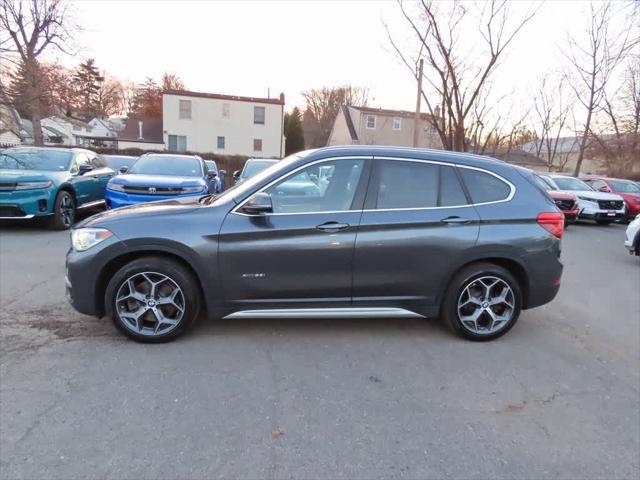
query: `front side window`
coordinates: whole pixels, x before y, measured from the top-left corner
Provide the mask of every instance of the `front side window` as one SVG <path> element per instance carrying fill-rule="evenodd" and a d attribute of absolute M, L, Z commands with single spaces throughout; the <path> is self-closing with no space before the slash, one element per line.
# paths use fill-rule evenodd
<path fill-rule="evenodd" d="M 225 149 L 225 137 L 223 136 L 218 136 L 217 139 L 217 149 Z"/>
<path fill-rule="evenodd" d="M 335 211 L 347 211 L 351 209 L 355 194 L 364 166 L 364 159 L 340 159 L 315 164 L 293 174 L 265 190 L 271 196 L 274 213 L 309 213 Z"/>
<path fill-rule="evenodd" d="M 482 203 L 506 200 L 509 196 L 511 192 L 511 187 L 506 183 L 495 176 L 485 172 L 473 169 L 465 168 L 460 168 L 459 170 L 466 186 L 471 196 L 473 203 Z"/>
<path fill-rule="evenodd" d="M 366 125 L 367 129 L 375 129 L 376 127 L 376 116 L 372 115 L 368 115 L 366 119 Z"/>
<path fill-rule="evenodd" d="M 262 139 L 254 139 L 253 142 L 253 150 L 259 152 L 263 151 L 262 150 Z"/>
<path fill-rule="evenodd" d="M 402 119 L 399 117 L 394 117 L 393 120 L 393 130 L 401 130 Z"/>
<path fill-rule="evenodd" d="M 191 100 L 179 100 L 179 119 L 190 119 L 192 118 L 191 114 L 191 110 L 192 104 Z"/>
<path fill-rule="evenodd" d="M 395 209 L 418 208 L 437 207 L 438 201 L 439 165 L 416 161 L 380 160 L 378 164 L 378 185 L 376 209 Z"/>
<path fill-rule="evenodd" d="M 254 106 L 254 124 L 260 124 L 264 125 L 265 123 L 265 107 L 259 106 Z"/>

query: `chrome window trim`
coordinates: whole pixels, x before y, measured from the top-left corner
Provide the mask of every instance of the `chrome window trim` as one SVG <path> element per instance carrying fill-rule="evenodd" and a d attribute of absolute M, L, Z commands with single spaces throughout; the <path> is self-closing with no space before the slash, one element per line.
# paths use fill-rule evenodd
<path fill-rule="evenodd" d="M 257 214 L 253 215 L 244 213 L 238 211 L 252 196 L 265 190 L 283 178 L 281 177 L 274 180 L 262 188 L 248 195 L 246 199 L 236 206 L 230 213 L 250 217 L 267 216 L 296 215 L 329 214 L 355 212 L 378 212 L 401 211 L 414 211 L 444 209 L 457 208 L 465 208 L 502 203 L 510 202 L 515 195 L 516 189 L 515 185 L 503 177 L 489 170 L 479 167 L 465 165 L 438 160 L 418 159 L 399 157 L 363 156 L 354 155 L 356 156 L 347 156 L 329 157 L 317 160 L 299 167 L 286 174 L 289 175 L 314 164 L 329 161 L 340 159 L 365 159 L 373 160 L 377 159 L 384 160 L 412 162 L 433 164 L 441 166 L 464 168 L 479 171 L 493 176 L 505 183 L 510 187 L 510 193 L 505 199 L 488 202 L 473 203 L 461 205 L 426 207 L 416 207 L 376 209 L 349 210 L 308 212 L 276 213 Z"/>

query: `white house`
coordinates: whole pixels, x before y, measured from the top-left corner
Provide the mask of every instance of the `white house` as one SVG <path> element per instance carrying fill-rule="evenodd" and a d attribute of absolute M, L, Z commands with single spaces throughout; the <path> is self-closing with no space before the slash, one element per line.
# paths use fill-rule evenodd
<path fill-rule="evenodd" d="M 70 117 L 50 116 L 41 120 L 42 131 L 45 138 L 45 143 L 54 143 L 73 146 L 78 145 L 88 145 L 88 137 L 92 137 L 91 127 L 86 123 L 80 120 Z"/>
<path fill-rule="evenodd" d="M 184 91 L 165 91 L 163 95 L 163 137 L 167 150 L 174 151 L 211 152 L 230 155 L 242 155 L 258 157 L 282 157 L 284 153 L 284 135 L 283 126 L 284 104 L 284 94 L 280 94 L 279 98 L 256 98 Z"/>

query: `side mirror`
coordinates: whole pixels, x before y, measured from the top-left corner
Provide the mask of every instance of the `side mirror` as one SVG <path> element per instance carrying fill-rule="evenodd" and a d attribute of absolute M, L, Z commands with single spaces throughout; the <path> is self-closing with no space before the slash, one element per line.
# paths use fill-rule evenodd
<path fill-rule="evenodd" d="M 123 166 L 119 168 L 119 173 L 124 174 L 129 170 L 129 167 L 127 166 Z"/>
<path fill-rule="evenodd" d="M 81 164 L 79 167 L 78 175 L 83 175 L 93 170 L 94 169 L 92 165 L 90 164 Z"/>
<path fill-rule="evenodd" d="M 222 169 L 224 170 L 219 170 L 219 172 L 221 176 L 225 176 L 227 174 L 226 170 Z"/>
<path fill-rule="evenodd" d="M 271 198 L 269 194 L 262 192 L 253 195 L 244 205 L 242 209 L 244 213 L 251 214 L 258 214 L 273 213 L 273 207 Z"/>
<path fill-rule="evenodd" d="M 237 170 L 233 172 L 233 179 L 237 181 L 240 177 L 241 171 L 239 170 Z"/>
<path fill-rule="evenodd" d="M 602 187 L 598 188 L 598 191 L 603 192 L 611 192 L 610 188 L 607 186 L 600 186 Z"/>

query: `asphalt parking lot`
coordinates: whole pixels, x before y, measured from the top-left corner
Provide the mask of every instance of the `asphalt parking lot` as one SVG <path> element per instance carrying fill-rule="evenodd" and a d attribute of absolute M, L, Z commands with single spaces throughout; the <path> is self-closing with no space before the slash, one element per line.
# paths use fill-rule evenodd
<path fill-rule="evenodd" d="M 487 344 L 459 340 L 436 320 L 229 320 L 199 323 L 188 335 L 168 345 L 140 345 L 126 339 L 108 322 L 75 313 L 64 299 L 64 255 L 69 245 L 68 232 L 52 232 L 22 225 L 0 225 L 0 409 L 0 478 L 350 478 L 638 478 L 640 471 L 640 259 L 627 254 L 623 246 L 624 226 L 580 224 L 569 227 L 562 246 L 565 271 L 561 293 L 552 304 L 526 312 L 507 336 Z"/>

